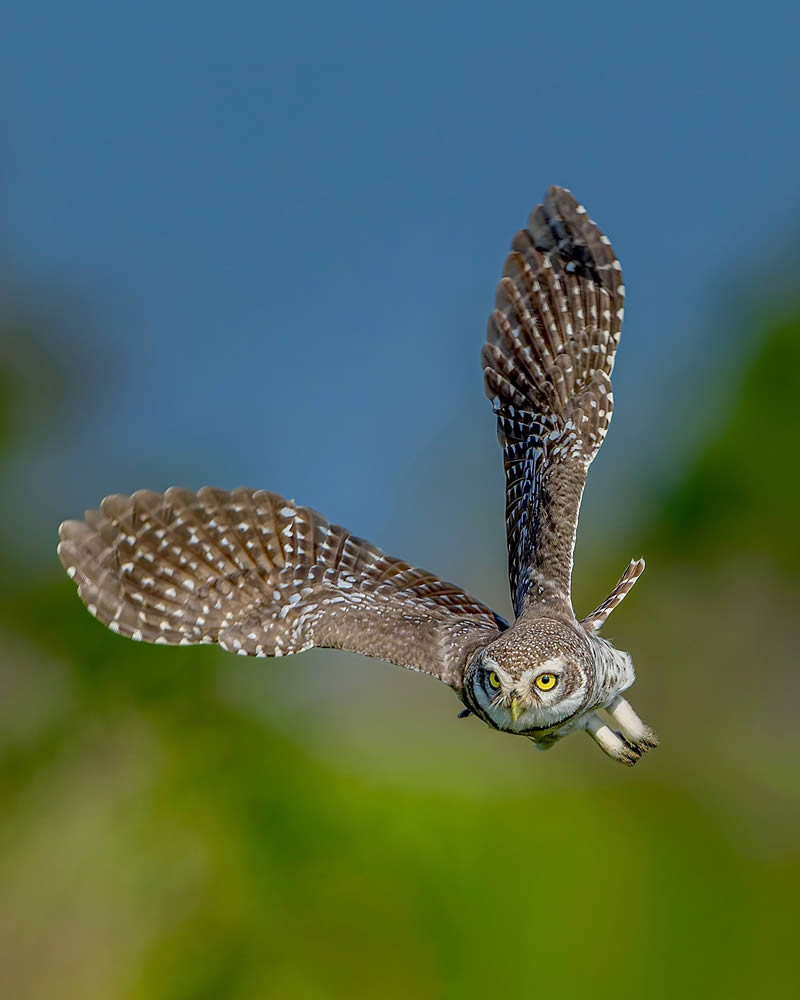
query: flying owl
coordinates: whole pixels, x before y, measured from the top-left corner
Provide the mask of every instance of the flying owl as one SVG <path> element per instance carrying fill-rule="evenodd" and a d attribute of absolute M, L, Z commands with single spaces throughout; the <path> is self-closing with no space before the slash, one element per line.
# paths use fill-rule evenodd
<path fill-rule="evenodd" d="M 515 621 L 511 624 L 457 586 L 391 556 L 306 507 L 267 491 L 169 488 L 164 494 L 143 490 L 130 496 L 110 495 L 81 521 L 65 521 L 60 528 L 59 557 L 90 612 L 116 633 L 138 641 L 177 645 L 211 643 L 242 656 L 279 657 L 318 647 L 349 650 L 433 675 L 452 688 L 464 704 L 462 715 L 475 715 L 492 728 L 528 738 L 544 749 L 571 732 L 584 729 L 612 758 L 631 766 L 658 741 L 622 695 L 635 680 L 632 658 L 599 636 L 599 630 L 642 573 L 644 560 L 632 561 L 607 600 L 579 622 L 571 604 L 571 576 L 578 515 L 587 472 L 605 437 L 613 411 L 611 375 L 621 330 L 624 294 L 621 267 L 608 240 L 569 191 L 553 186 L 514 239 L 498 289 L 482 357 L 485 390 L 492 403 L 504 457 L 509 578 Z"/>

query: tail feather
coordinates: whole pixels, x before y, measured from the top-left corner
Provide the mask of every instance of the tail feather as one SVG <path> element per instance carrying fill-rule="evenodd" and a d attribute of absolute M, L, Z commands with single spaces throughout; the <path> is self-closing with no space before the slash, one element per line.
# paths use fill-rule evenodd
<path fill-rule="evenodd" d="M 640 558 L 631 561 L 608 597 L 592 612 L 583 619 L 582 623 L 587 630 L 591 632 L 599 631 L 611 614 L 626 597 L 646 568 L 644 559 Z"/>

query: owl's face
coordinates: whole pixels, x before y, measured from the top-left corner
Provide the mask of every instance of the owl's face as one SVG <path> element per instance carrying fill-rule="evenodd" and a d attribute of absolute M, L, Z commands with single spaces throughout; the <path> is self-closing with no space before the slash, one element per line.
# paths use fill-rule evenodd
<path fill-rule="evenodd" d="M 485 721 L 497 729 L 522 734 L 554 728 L 575 718 L 585 706 L 588 693 L 587 679 L 579 664 L 562 654 L 541 660 L 520 670 L 503 664 L 501 656 L 493 657 L 487 649 L 475 665 L 468 679 L 472 701 Z"/>
<path fill-rule="evenodd" d="M 594 703 L 596 691 L 594 661 L 587 638 L 563 622 L 541 617 L 532 621 L 519 620 L 496 640 L 480 652 L 465 674 L 464 699 L 469 708 L 491 726 L 508 732 L 532 735 L 576 721 Z"/>

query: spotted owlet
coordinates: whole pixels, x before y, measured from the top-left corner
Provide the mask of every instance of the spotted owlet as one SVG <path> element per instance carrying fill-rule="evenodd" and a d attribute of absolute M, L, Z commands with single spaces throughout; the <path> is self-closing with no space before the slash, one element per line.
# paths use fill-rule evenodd
<path fill-rule="evenodd" d="M 608 240 L 568 191 L 553 186 L 514 239 L 497 292 L 482 356 L 485 390 L 493 406 L 504 456 L 509 577 L 515 621 L 511 625 L 458 587 L 386 554 L 313 511 L 272 493 L 258 490 L 178 489 L 109 496 L 82 520 L 63 522 L 58 555 L 90 612 L 115 632 L 135 640 L 174 645 L 213 643 L 240 655 L 275 658 L 321 646 L 349 650 L 434 675 L 455 690 L 466 709 L 493 728 L 527 737 L 543 749 L 574 730 L 586 730 L 607 754 L 630 765 L 657 742 L 622 695 L 635 679 L 631 658 L 600 637 L 597 632 L 644 571 L 643 560 L 632 561 L 609 597 L 581 622 L 573 612 L 570 590 L 577 520 L 588 469 L 602 443 L 612 417 L 611 375 L 622 323 L 624 290 L 621 268 Z"/>

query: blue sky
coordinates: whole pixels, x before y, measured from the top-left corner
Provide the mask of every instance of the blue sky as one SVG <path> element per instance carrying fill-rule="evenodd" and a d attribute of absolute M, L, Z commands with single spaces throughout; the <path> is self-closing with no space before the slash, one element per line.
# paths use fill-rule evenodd
<path fill-rule="evenodd" d="M 612 238 L 623 263 L 628 296 L 623 344 L 617 371 L 615 425 L 597 472 L 599 503 L 626 507 L 603 477 L 632 492 L 654 460 L 646 429 L 652 419 L 686 438 L 689 416 L 664 412 L 671 385 L 686 379 L 694 356 L 714 367 L 710 330 L 729 285 L 741 291 L 797 226 L 800 154 L 797 4 L 767 3 L 363 4 L 172 4 L 28 3 L 6 10 L 0 49 L 0 112 L 5 229 L 20 288 L 67 287 L 79 307 L 60 335 L 62 351 L 87 351 L 96 359 L 85 401 L 59 435 L 19 473 L 20 490 L 50 496 L 33 504 L 42 525 L 76 513 L 109 492 L 182 484 L 259 485 L 290 494 L 408 558 L 421 560 L 445 527 L 465 543 L 474 529 L 472 496 L 502 508 L 500 459 L 477 363 L 486 320 L 509 241 L 551 182 L 571 187 Z"/>

